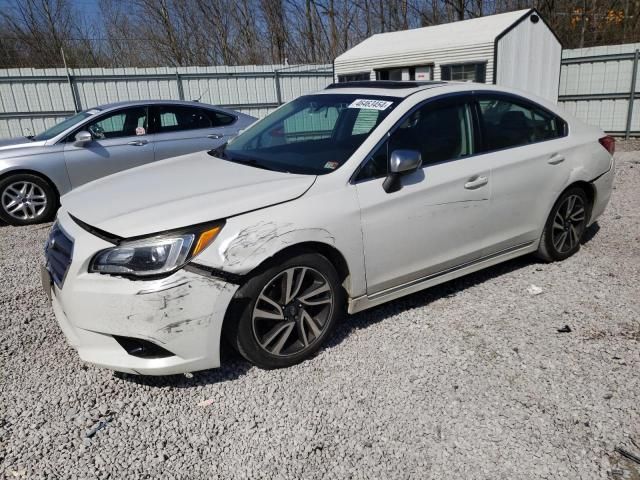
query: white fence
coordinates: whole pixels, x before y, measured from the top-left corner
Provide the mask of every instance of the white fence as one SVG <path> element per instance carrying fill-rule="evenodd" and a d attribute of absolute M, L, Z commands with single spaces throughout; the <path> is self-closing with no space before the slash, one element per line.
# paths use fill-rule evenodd
<path fill-rule="evenodd" d="M 197 100 L 230 108 L 259 117 L 266 115 L 279 105 L 310 91 L 320 90 L 332 82 L 333 74 L 332 65 L 314 65 L 294 66 L 274 65 L 270 66 L 218 67 L 157 68 L 90 69 L 10 69 L 0 70 L 0 138 L 33 134 L 41 131 L 77 111 L 103 104 L 128 100 L 167 99 Z"/>
<path fill-rule="evenodd" d="M 588 48 L 563 51 L 563 55 L 560 80 L 559 103 L 567 111 L 590 124 L 597 125 L 607 132 L 619 135 L 640 135 L 640 74 L 638 76 L 640 43 Z"/>
<path fill-rule="evenodd" d="M 187 99 L 225 106 L 259 117 L 266 115 L 279 105 L 302 94 L 322 89 L 333 81 L 333 65 L 312 65 L 294 66 L 274 65 L 269 66 L 163 68 L 83 69 L 10 69 L 0 70 L 0 138 L 33 134 L 43 130 L 76 111 L 111 102 L 145 99 Z M 611 133 L 618 135 L 640 135 L 640 76 L 638 72 L 639 43 L 563 51 L 558 103 L 568 112 Z"/>

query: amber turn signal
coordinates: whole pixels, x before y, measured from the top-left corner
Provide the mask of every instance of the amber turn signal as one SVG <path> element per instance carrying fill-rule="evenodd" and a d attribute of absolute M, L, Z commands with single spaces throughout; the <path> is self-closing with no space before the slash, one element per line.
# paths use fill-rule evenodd
<path fill-rule="evenodd" d="M 202 251 L 209 245 L 210 245 L 217 236 L 223 226 L 219 225 L 201 232 L 199 236 L 191 256 L 194 256 L 198 254 Z"/>

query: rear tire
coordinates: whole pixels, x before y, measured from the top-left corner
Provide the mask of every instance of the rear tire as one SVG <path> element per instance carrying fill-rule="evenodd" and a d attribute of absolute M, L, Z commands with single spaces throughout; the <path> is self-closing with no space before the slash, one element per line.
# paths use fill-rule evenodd
<path fill-rule="evenodd" d="M 560 196 L 554 205 L 545 224 L 536 256 L 546 262 L 561 261 L 575 254 L 580 248 L 581 244 L 591 212 L 591 206 L 585 191 L 579 187 L 570 187 Z"/>
<path fill-rule="evenodd" d="M 30 174 L 14 174 L 0 180 L 0 219 L 11 225 L 18 226 L 35 224 L 51 220 L 56 213 L 59 199 L 57 193 L 50 183 L 38 175 Z"/>
<path fill-rule="evenodd" d="M 330 336 L 344 305 L 344 292 L 335 269 L 329 260 L 320 254 L 300 252 L 284 258 L 275 259 L 246 282 L 238 291 L 227 315 L 224 331 L 225 338 L 241 355 L 254 365 L 264 369 L 284 368 L 297 364 L 311 357 Z"/>

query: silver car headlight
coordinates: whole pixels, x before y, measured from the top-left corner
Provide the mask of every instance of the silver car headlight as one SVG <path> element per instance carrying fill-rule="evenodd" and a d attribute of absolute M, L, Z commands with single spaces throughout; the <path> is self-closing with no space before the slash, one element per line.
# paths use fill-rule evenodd
<path fill-rule="evenodd" d="M 223 225 L 218 224 L 204 229 L 197 229 L 193 231 L 183 231 L 131 241 L 123 241 L 119 245 L 98 252 L 91 261 L 89 272 L 93 272 L 116 275 L 128 275 L 145 277 L 166 274 L 180 268 L 201 252 L 215 240 Z"/>

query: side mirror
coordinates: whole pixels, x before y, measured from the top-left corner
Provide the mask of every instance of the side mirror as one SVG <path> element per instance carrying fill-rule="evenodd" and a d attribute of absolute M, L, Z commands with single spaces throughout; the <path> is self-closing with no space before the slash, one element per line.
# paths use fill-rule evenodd
<path fill-rule="evenodd" d="M 394 150 L 391 154 L 389 166 L 389 173 L 383 183 L 384 192 L 391 193 L 397 191 L 401 188 L 400 176 L 409 174 L 418 170 L 422 164 L 422 160 L 420 152 L 413 150 Z"/>
<path fill-rule="evenodd" d="M 84 146 L 89 143 L 93 140 L 93 138 L 90 132 L 86 131 L 82 131 L 78 132 L 75 137 L 74 145 L 80 147 Z"/>

